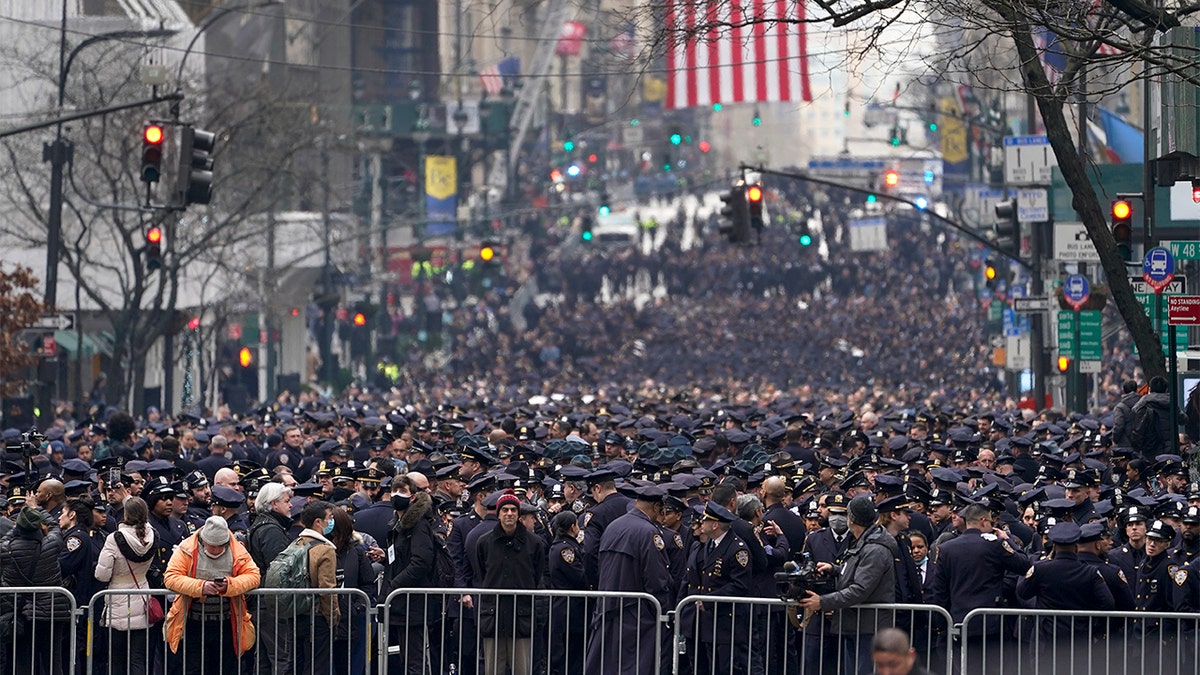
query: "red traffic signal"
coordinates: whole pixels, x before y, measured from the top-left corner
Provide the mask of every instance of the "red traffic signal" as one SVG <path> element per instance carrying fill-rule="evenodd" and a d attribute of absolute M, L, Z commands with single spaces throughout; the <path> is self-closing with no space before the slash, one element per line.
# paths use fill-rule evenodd
<path fill-rule="evenodd" d="M 890 170 L 885 173 L 884 180 L 886 187 L 894 187 L 898 186 L 900 178 L 898 172 L 893 170 Z"/>
<path fill-rule="evenodd" d="M 162 267 L 162 244 L 163 234 L 161 228 L 157 226 L 153 226 L 148 229 L 145 234 L 145 241 L 144 252 L 146 260 L 146 268 L 149 270 L 156 270 Z"/>
<path fill-rule="evenodd" d="M 1130 203 L 1125 200 L 1117 200 L 1112 203 L 1112 215 L 1114 219 L 1118 221 L 1123 220 L 1127 220 L 1131 217 L 1132 211 Z"/>
<path fill-rule="evenodd" d="M 1194 179 L 1192 182 L 1192 198 L 1194 203 L 1200 203 L 1200 179 Z"/>
<path fill-rule="evenodd" d="M 1057 367 L 1059 372 L 1062 373 L 1069 371 L 1071 363 L 1070 357 L 1066 356 L 1059 356 L 1057 359 Z"/>
<path fill-rule="evenodd" d="M 238 359 L 239 365 L 244 368 L 247 368 L 251 366 L 253 362 L 253 353 L 249 347 L 242 347 L 239 352 Z"/>
<path fill-rule="evenodd" d="M 162 126 L 154 124 L 144 126 L 142 140 L 142 158 L 140 178 L 143 182 L 151 183 L 156 182 L 161 178 L 161 164 L 163 156 L 162 146 L 164 139 L 164 130 Z"/>
<path fill-rule="evenodd" d="M 365 326 L 367 322 L 366 315 L 362 312 L 358 312 L 354 314 L 352 321 L 354 325 L 358 327 Z"/>
<path fill-rule="evenodd" d="M 698 146 L 702 153 L 707 153 L 710 151 L 711 147 L 710 143 L 706 141 L 701 141 Z"/>
<path fill-rule="evenodd" d="M 752 185 L 747 188 L 746 195 L 748 201 L 752 203 L 761 201 L 763 197 L 763 192 L 760 186 L 756 185 Z"/>

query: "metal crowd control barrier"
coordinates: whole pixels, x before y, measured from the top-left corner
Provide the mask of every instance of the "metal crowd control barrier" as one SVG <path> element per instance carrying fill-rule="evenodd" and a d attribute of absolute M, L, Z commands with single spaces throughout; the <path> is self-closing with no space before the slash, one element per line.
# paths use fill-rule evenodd
<path fill-rule="evenodd" d="M 985 608 L 969 612 L 960 627 L 961 638 L 956 648 L 956 671 L 964 674 L 999 673 L 1019 675 L 1042 673 L 1104 675 L 1131 675 L 1145 673 L 1179 675 L 1200 673 L 1200 648 L 1197 636 L 1200 614 L 1173 613 L 1077 611 Z"/>
<path fill-rule="evenodd" d="M 917 663 L 937 673 L 950 673 L 951 657 L 947 644 L 952 621 L 948 613 L 937 605 L 895 604 L 866 604 L 834 612 L 821 612 L 808 616 L 800 606 L 779 599 L 696 595 L 681 599 L 674 611 L 674 654 L 671 671 L 678 675 L 710 673 L 740 673 L 775 675 L 873 672 L 871 645 L 876 631 L 892 627 L 904 629 L 917 653 Z"/>
<path fill-rule="evenodd" d="M 380 642 L 380 675 L 419 674 L 490 675 L 516 674 L 579 675 L 583 673 L 634 672 L 650 675 L 666 670 L 663 665 L 662 607 L 652 595 L 581 591 L 423 588 L 395 590 L 385 599 L 379 614 L 385 636 Z"/>
<path fill-rule="evenodd" d="M 332 673 L 340 675 L 363 675 L 372 669 L 370 639 L 373 609 L 369 596 L 359 589 L 258 589 L 241 596 L 249 622 L 239 619 L 228 601 L 210 607 L 195 599 L 178 607 L 180 634 L 175 640 L 169 627 L 172 606 L 186 600 L 170 591 L 159 589 L 108 589 L 95 594 L 88 608 L 87 675 L 125 675 L 199 673 L 206 675 Z M 160 601 L 166 618 L 152 625 L 146 624 L 150 598 Z M 327 619 L 335 602 L 339 608 L 340 620 L 332 626 Z"/>
<path fill-rule="evenodd" d="M 59 587 L 0 587 L 0 673 L 14 675 L 38 672 L 52 672 L 73 673 L 77 663 L 77 635 L 81 625 L 74 598 L 66 589 Z"/>

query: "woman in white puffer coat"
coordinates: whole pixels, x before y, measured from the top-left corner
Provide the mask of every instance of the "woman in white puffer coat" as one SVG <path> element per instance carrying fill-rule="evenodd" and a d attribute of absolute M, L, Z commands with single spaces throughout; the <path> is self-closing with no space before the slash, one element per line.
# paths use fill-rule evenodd
<path fill-rule="evenodd" d="M 107 537 L 98 558 L 95 576 L 98 581 L 108 582 L 108 589 L 122 589 L 149 588 L 146 576 L 155 554 L 155 531 L 148 523 L 148 506 L 139 497 L 131 497 L 124 502 L 124 519 L 116 531 Z M 107 595 L 100 625 L 107 630 L 107 641 L 110 646 L 109 663 L 127 666 L 129 675 L 144 675 L 148 669 L 151 647 L 148 643 L 149 627 L 149 595 Z"/>

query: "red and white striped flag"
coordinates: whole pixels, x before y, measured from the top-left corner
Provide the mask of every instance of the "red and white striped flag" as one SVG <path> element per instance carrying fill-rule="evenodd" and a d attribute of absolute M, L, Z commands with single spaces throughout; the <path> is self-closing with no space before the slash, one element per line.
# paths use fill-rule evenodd
<path fill-rule="evenodd" d="M 804 0 L 665 0 L 668 70 L 666 108 L 681 108 L 726 103 L 812 100 L 806 52 L 805 15 Z M 750 25 L 738 25 L 749 21 L 757 21 Z"/>

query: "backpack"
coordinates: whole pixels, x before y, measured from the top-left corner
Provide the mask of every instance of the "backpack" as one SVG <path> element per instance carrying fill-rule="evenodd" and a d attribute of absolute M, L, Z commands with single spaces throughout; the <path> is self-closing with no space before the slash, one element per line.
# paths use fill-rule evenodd
<path fill-rule="evenodd" d="M 1147 405 L 1135 411 L 1130 437 L 1132 445 L 1136 450 L 1145 455 L 1151 455 L 1156 451 L 1161 440 L 1158 433 L 1159 426 L 1159 411 L 1153 406 Z"/>
<path fill-rule="evenodd" d="M 269 565 L 263 580 L 262 587 L 276 589 L 308 589 L 312 587 L 309 570 L 309 551 L 317 542 L 304 542 L 298 538 L 282 551 L 278 555 Z M 282 618 L 291 618 L 301 614 L 311 614 L 315 599 L 312 593 L 286 593 L 266 596 L 266 603 L 276 616 Z"/>

